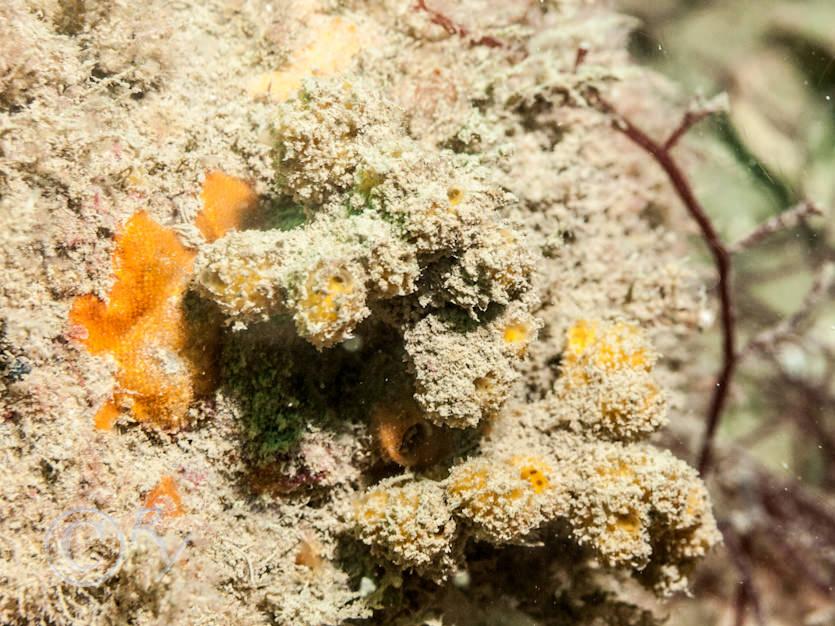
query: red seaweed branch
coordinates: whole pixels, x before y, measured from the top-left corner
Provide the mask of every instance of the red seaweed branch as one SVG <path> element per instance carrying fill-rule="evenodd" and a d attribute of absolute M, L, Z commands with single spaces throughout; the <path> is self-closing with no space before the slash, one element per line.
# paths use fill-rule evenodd
<path fill-rule="evenodd" d="M 807 217 L 823 213 L 811 202 L 803 202 L 766 222 L 736 244 L 728 245 L 722 240 L 705 210 L 694 194 L 692 186 L 671 152 L 680 139 L 696 124 L 723 107 L 720 100 L 717 105 L 708 103 L 689 108 L 680 122 L 663 143 L 657 142 L 629 120 L 623 117 L 597 91 L 589 91 L 589 102 L 613 117 L 612 126 L 648 153 L 665 172 L 686 209 L 699 226 L 703 240 L 711 252 L 718 277 L 718 289 L 723 352 L 722 361 L 707 413 L 705 430 L 699 451 L 698 468 L 704 478 L 711 468 L 715 436 L 727 398 L 732 377 L 740 360 L 755 350 L 765 350 L 793 331 L 830 289 L 835 273 L 831 264 L 825 264 L 820 270 L 809 293 L 798 311 L 774 328 L 761 332 L 741 351 L 737 350 L 737 334 L 731 288 L 731 255 L 750 247 L 771 235 L 791 227 Z"/>
<path fill-rule="evenodd" d="M 706 424 L 698 460 L 698 469 L 704 478 L 711 466 L 714 438 L 728 395 L 729 387 L 737 361 L 736 340 L 736 331 L 731 290 L 731 252 L 719 235 L 711 220 L 694 194 L 691 184 L 673 155 L 672 150 L 680 139 L 695 124 L 715 111 L 711 106 L 698 110 L 688 110 L 679 124 L 663 143 L 656 142 L 645 132 L 616 112 L 614 108 L 596 92 L 590 92 L 591 100 L 597 107 L 613 116 L 613 127 L 649 154 L 665 172 L 688 212 L 698 225 L 703 239 L 713 258 L 718 276 L 718 285 L 722 339 L 722 364 L 716 380 L 707 415 Z"/>
<path fill-rule="evenodd" d="M 493 37 L 483 36 L 477 39 L 471 36 L 468 30 L 461 25 L 454 22 L 448 17 L 437 11 L 432 9 L 427 6 L 425 0 L 417 0 L 415 10 L 421 10 L 429 14 L 429 18 L 431 22 L 440 26 L 446 30 L 449 34 L 458 36 L 467 40 L 474 45 L 481 45 L 493 48 L 505 48 L 507 46 Z"/>

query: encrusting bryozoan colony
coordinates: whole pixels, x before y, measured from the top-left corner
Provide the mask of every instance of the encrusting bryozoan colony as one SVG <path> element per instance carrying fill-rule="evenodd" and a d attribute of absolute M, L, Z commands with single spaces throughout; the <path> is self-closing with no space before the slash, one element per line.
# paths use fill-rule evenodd
<path fill-rule="evenodd" d="M 426 544 L 426 552 L 438 553 L 436 526 L 457 519 L 460 536 L 471 536 L 497 545 L 521 540 L 532 531 L 550 522 L 564 522 L 578 543 L 590 546 L 606 565 L 629 567 L 640 573 L 642 581 L 663 595 L 687 589 L 687 569 L 720 539 L 705 490 L 695 471 L 682 461 L 647 444 L 606 441 L 597 435 L 597 423 L 613 419 L 624 432 L 648 432 L 647 422 L 659 424 L 653 403 L 640 401 L 619 408 L 614 414 L 605 406 L 586 406 L 587 421 L 578 425 L 549 417 L 548 405 L 559 403 L 562 390 L 558 390 L 543 402 L 500 415 L 495 430 L 482 441 L 481 453 L 452 467 L 448 477 L 441 481 L 445 505 L 423 527 L 422 535 L 410 527 L 412 555 L 424 553 L 416 547 Z M 418 501 L 420 488 L 435 494 L 440 484 L 432 479 L 376 486 L 359 501 L 354 518 L 362 540 L 385 556 L 396 550 L 398 563 L 426 570 L 422 556 L 409 561 L 401 546 L 405 523 L 416 524 L 407 511 Z M 580 327 L 589 328 L 584 320 L 570 330 L 567 350 L 579 352 L 579 357 L 613 359 L 625 367 L 645 372 L 643 358 L 628 359 L 620 342 L 580 347 L 570 344 Z M 518 424 L 535 425 L 539 437 L 533 441 L 529 433 L 520 437 Z M 432 560 L 437 576 L 449 571 L 448 559 Z M 596 397 L 595 381 L 577 382 L 591 398 Z M 445 556 L 460 551 L 448 531 Z M 386 517 L 379 514 L 381 499 L 387 502 L 392 512 Z M 617 324 L 605 335 L 613 340 L 625 326 Z M 627 331 L 631 341 L 640 340 L 636 329 Z"/>
<path fill-rule="evenodd" d="M 537 322 L 529 311 L 536 301 L 532 291 L 534 260 L 523 236 L 497 210 L 513 200 L 504 192 L 486 182 L 476 162 L 448 151 L 430 152 L 408 137 L 394 107 L 383 102 L 359 78 L 306 83 L 304 88 L 283 105 L 275 131 L 278 143 L 277 172 L 283 190 L 302 206 L 309 217 L 307 224 L 291 230 L 247 231 L 231 234 L 202 249 L 195 263 L 195 284 L 201 293 L 217 303 L 225 314 L 239 323 L 265 321 L 278 314 L 291 314 L 299 334 L 317 347 L 327 348 L 346 340 L 364 319 L 375 315 L 400 331 L 414 376 L 415 398 L 429 419 L 438 425 L 470 428 L 499 409 L 517 375 L 513 366 L 537 332 Z"/>
<path fill-rule="evenodd" d="M 375 95 L 373 87 L 354 77 L 309 82 L 280 107 L 276 128 L 278 178 L 284 192 L 303 207 L 308 221 L 296 229 L 236 232 L 202 249 L 195 263 L 195 286 L 240 325 L 290 314 L 300 335 L 323 350 L 349 339 L 360 324 L 370 316 L 395 329 L 402 339 L 415 400 L 423 417 L 438 426 L 468 429 L 492 421 L 479 452 L 452 465 L 446 478 L 399 476 L 371 487 L 355 504 L 353 522 L 358 538 L 393 564 L 442 581 L 461 564 L 468 537 L 498 545 L 522 541 L 534 530 L 561 523 L 580 546 L 587 546 L 607 566 L 631 568 L 661 595 L 686 588 L 688 567 L 719 539 L 705 491 L 694 470 L 670 455 L 640 441 L 662 426 L 666 401 L 651 371 L 658 357 L 638 326 L 624 321 L 577 320 L 566 332 L 561 375 L 545 399 L 507 412 L 502 409 L 518 374 L 517 366 L 541 325 L 532 312 L 539 304 L 534 289 L 535 258 L 521 231 L 500 212 L 515 199 L 492 184 L 474 159 L 445 150 L 428 150 L 406 135 L 395 108 Z M 395 452 L 389 457 L 408 466 Z"/>

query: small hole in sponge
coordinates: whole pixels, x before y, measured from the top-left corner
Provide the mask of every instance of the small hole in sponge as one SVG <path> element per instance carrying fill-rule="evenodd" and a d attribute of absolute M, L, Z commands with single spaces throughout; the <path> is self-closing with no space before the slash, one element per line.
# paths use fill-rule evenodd
<path fill-rule="evenodd" d="M 495 387 L 496 377 L 494 373 L 490 372 L 481 377 L 476 378 L 474 381 L 475 392 L 480 397 L 484 397 L 489 395 Z"/>
<path fill-rule="evenodd" d="M 410 425 L 404 432 L 398 447 L 401 454 L 405 456 L 411 456 L 419 452 L 419 448 L 426 443 L 431 433 L 428 424 L 421 422 Z"/>

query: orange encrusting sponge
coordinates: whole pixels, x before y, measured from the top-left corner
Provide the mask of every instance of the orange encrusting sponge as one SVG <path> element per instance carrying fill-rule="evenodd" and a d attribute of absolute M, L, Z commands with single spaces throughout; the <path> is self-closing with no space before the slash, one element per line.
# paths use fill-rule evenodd
<path fill-rule="evenodd" d="M 199 370 L 194 364 L 183 358 L 187 340 L 180 305 L 195 254 L 181 243 L 173 232 L 160 226 L 143 211 L 131 217 L 117 236 L 112 259 L 116 279 L 106 304 L 93 295 L 82 296 L 76 299 L 70 312 L 70 322 L 86 327 L 87 335 L 83 343 L 92 354 L 111 353 L 118 367 L 116 375 L 117 388 L 110 403 L 106 403 L 94 420 L 98 428 L 108 429 L 116 419 L 115 407 L 128 405 L 135 420 L 154 423 L 164 427 L 180 426 L 192 394 L 192 380 Z"/>
<path fill-rule="evenodd" d="M 231 231 L 241 227 L 253 212 L 257 205 L 257 197 L 250 185 L 239 179 L 228 176 L 219 171 L 213 171 L 207 174 L 200 196 L 204 208 L 195 218 L 194 224 L 210 243 L 215 241 Z"/>
<path fill-rule="evenodd" d="M 144 505 L 147 508 L 156 508 L 160 510 L 162 518 L 175 517 L 181 517 L 185 512 L 185 508 L 182 503 L 181 498 L 175 482 L 171 475 L 165 474 L 145 498 Z"/>
<path fill-rule="evenodd" d="M 115 281 L 106 303 L 91 294 L 76 298 L 69 314 L 70 323 L 86 328 L 86 335 L 81 341 L 92 354 L 110 353 L 117 364 L 116 385 L 112 399 L 101 408 L 94 419 L 95 428 L 109 431 L 119 414 L 119 408 L 128 407 L 134 419 L 166 428 L 182 427 L 192 396 L 209 391 L 212 379 L 213 343 L 211 336 L 197 338 L 184 317 L 183 300 L 196 252 L 184 246 L 173 231 L 160 226 L 143 210 L 130 217 L 117 236 L 112 258 Z M 255 204 L 255 195 L 245 183 L 216 171 L 208 174 L 201 195 L 205 207 L 194 221 L 210 241 L 238 226 Z"/>

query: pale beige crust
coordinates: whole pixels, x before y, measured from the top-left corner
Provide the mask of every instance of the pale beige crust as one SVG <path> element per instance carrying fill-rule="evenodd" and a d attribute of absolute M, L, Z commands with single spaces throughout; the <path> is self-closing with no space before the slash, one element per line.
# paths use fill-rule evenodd
<path fill-rule="evenodd" d="M 552 580 L 610 590 L 623 571 L 663 593 L 684 587 L 687 566 L 717 539 L 704 489 L 690 468 L 640 440 L 661 423 L 661 412 L 640 427 L 611 426 L 587 410 L 594 398 L 560 399 L 560 364 L 567 330 L 579 319 L 623 320 L 638 327 L 665 356 L 676 355 L 681 339 L 697 329 L 699 292 L 685 265 L 682 244 L 665 226 L 668 192 L 581 97 L 587 86 L 610 87 L 621 108 L 658 120 L 653 97 L 636 104 L 631 85 L 660 82 L 629 63 L 624 48 L 629 21 L 590 1 L 463 2 L 451 8 L 451 18 L 504 44 L 495 49 L 449 33 L 409 2 L 212 0 L 206 2 L 7 0 L 0 2 L 0 397 L 0 623 L 187 624 L 337 624 L 371 615 L 364 587 L 354 585 L 336 560 L 341 538 L 355 536 L 383 563 L 438 581 L 463 566 L 463 543 L 536 542 L 537 532 L 570 532 L 569 540 L 587 547 L 583 562 L 552 562 Z M 217 304 L 238 332 L 258 332 L 256 321 L 278 313 L 292 316 L 295 330 L 330 358 L 363 323 L 376 321 L 403 342 L 406 358 L 400 371 L 427 420 L 456 432 L 477 425 L 491 433 L 461 456 L 440 467 L 375 485 L 381 460 L 369 424 L 327 413 L 306 425 L 296 448 L 269 468 L 294 485 L 317 483 L 281 494 L 258 489 L 241 453 L 240 406 L 222 391 L 190 408 L 188 432 L 162 433 L 121 418 L 113 432 L 95 432 L 92 417 L 111 395 L 115 365 L 110 357 L 89 355 L 66 320 L 74 298 L 91 292 L 105 298 L 112 284 L 113 235 L 141 209 L 199 252 L 194 288 Z M 114 518 L 129 538 L 143 500 L 165 474 L 175 477 L 186 513 L 158 529 L 173 552 L 189 532 L 193 540 L 179 564 L 157 579 L 164 563 L 153 538 L 130 551 L 119 574 L 94 589 L 63 582 L 46 560 L 44 540 L 53 521 L 69 509 L 94 506 Z M 250 181 L 265 204 L 283 191 L 304 205 L 309 221 L 296 231 L 240 232 L 208 246 L 193 224 L 201 181 L 214 168 Z M 322 22 L 336 16 L 353 24 L 367 41 L 350 62 L 343 91 L 336 77 L 311 82 L 305 95 L 277 104 L 246 89 L 256 78 L 284 68 Z M 353 516 L 368 494 L 390 492 L 425 506 L 416 518 L 394 508 L 363 526 Z M 473 505 L 475 495 L 451 485 L 463 472 L 489 466 L 485 489 L 497 495 L 495 511 Z M 532 486 L 518 457 L 546 465 L 550 489 L 502 501 L 501 495 Z M 675 411 L 674 379 L 662 358 L 653 372 Z M 315 571 L 295 556 L 316 537 L 322 565 Z M 388 214 L 358 201 L 368 186 L 378 187 Z M 606 604 L 584 610 L 588 623 L 617 614 Z M 627 404 L 637 381 L 627 372 L 616 386 Z M 436 619 L 457 612 L 439 602 L 425 609 Z M 581 41 L 592 50 L 577 72 L 572 68 Z M 663 223 L 651 226 L 642 215 L 652 207 Z M 280 135 L 286 150 L 277 162 L 274 145 Z M 655 546 L 669 556 L 657 563 Z"/>

